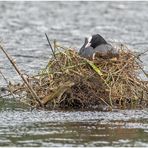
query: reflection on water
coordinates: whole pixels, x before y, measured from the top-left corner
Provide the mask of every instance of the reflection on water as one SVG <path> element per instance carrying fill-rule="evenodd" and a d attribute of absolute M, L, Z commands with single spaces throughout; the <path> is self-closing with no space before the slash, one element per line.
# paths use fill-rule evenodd
<path fill-rule="evenodd" d="M 116 124 L 112 123 L 110 124 L 101 124 L 101 122 L 97 121 L 92 122 L 84 121 L 82 122 L 75 122 L 57 123 L 53 122 L 47 123 L 35 123 L 29 126 L 29 125 L 25 127 L 21 126 L 17 127 L 17 130 L 11 127 L 11 133 L 6 138 L 7 143 L 4 142 L 3 145 L 7 145 L 28 146 L 60 146 L 106 146 L 110 145 L 115 146 L 141 146 L 140 142 L 144 144 L 144 143 L 148 142 L 147 138 L 147 133 L 142 129 L 127 129 L 123 126 Z M 123 121 L 119 121 L 125 124 Z M 9 145 L 8 143 L 9 140 Z"/>
<path fill-rule="evenodd" d="M 79 49 L 83 43 L 84 37 L 95 33 L 99 33 L 105 37 L 108 41 L 121 41 L 128 44 L 137 51 L 145 51 L 148 47 L 148 17 L 147 12 L 148 2 L 66 2 L 24 2 L 0 2 L 0 41 L 3 42 L 6 49 L 16 59 L 20 69 L 21 69 L 28 73 L 35 73 L 42 67 L 46 65 L 50 52 L 44 33 L 46 32 L 49 36 L 50 40 L 56 39 L 65 46 L 70 46 Z M 148 110 L 128 111 L 101 112 L 89 111 L 64 112 L 60 111 L 40 111 L 25 109 L 26 107 L 16 103 L 14 100 L 4 99 L 0 99 L 0 146 L 148 146 Z M 11 78 L 11 80 L 18 80 L 18 77 L 2 53 L 0 53 L 0 67 L 7 78 Z M 148 70 L 148 54 L 142 57 L 145 70 Z M 5 83 L 0 75 L 0 86 L 5 85 Z"/>
<path fill-rule="evenodd" d="M 147 138 L 148 134 L 148 117 L 147 110 L 129 110 L 121 111 L 117 110 L 112 112 L 83 111 L 48 111 L 23 109 L 22 110 L 23 106 L 17 107 L 19 104 L 9 101 L 10 104 L 4 109 L 0 112 L 0 146 L 148 146 L 148 140 Z M 16 108 L 14 111 L 15 106 Z"/>

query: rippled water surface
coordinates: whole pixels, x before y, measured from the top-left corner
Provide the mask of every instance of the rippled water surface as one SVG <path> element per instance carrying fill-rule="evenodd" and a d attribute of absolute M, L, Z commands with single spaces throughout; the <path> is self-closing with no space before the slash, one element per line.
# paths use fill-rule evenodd
<path fill-rule="evenodd" d="M 109 41 L 114 41 L 128 44 L 133 50 L 140 52 L 144 51 L 148 49 L 148 2 L 0 2 L 0 41 L 8 52 L 14 57 L 21 70 L 29 74 L 36 73 L 40 68 L 45 66 L 51 53 L 44 34 L 46 32 L 51 40 L 56 39 L 63 45 L 73 47 L 78 50 L 83 43 L 85 37 L 95 33 L 99 33 L 105 37 Z M 85 111 L 43 111 L 31 110 L 13 100 L 6 98 L 0 99 L 0 146 L 143 146 L 148 147 L 148 110 L 132 110 L 107 112 Z M 0 68 L 7 78 L 12 81 L 18 81 L 19 78 L 1 51 L 0 56 Z M 148 72 L 148 55 L 140 57 L 143 61 L 144 69 Z M 0 87 L 6 84 L 0 75 Z"/>

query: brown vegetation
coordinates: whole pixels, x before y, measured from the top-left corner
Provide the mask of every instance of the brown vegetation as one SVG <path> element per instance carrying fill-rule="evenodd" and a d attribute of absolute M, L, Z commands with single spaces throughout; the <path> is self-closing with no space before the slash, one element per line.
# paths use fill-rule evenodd
<path fill-rule="evenodd" d="M 105 58 L 97 54 L 93 60 L 89 60 L 79 56 L 77 52 L 73 49 L 65 48 L 55 44 L 54 55 L 50 58 L 48 63 L 46 67 L 39 72 L 39 74 L 32 76 L 22 77 L 26 80 L 21 84 L 14 84 L 9 85 L 9 89 L 11 93 L 19 96 L 21 101 L 25 103 L 34 107 L 43 107 L 47 109 L 94 109 L 100 109 L 100 106 L 108 106 L 110 109 L 115 108 L 122 108 L 145 107 L 148 105 L 148 87 L 147 83 L 139 78 L 139 73 L 141 69 L 143 73 L 147 76 L 148 75 L 144 72 L 140 63 L 139 56 L 129 50 L 126 46 L 122 46 L 118 47 L 119 54 L 118 57 L 111 57 L 107 54 Z"/>

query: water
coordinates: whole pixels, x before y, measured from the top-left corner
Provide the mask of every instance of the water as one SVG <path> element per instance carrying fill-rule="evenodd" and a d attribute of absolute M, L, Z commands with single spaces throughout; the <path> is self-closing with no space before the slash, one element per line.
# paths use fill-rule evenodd
<path fill-rule="evenodd" d="M 134 50 L 140 52 L 148 49 L 148 17 L 147 12 L 148 2 L 0 2 L 0 40 L 6 49 L 15 59 L 21 70 L 29 74 L 35 74 L 40 68 L 45 66 L 51 53 L 44 34 L 46 32 L 51 40 L 56 39 L 63 45 L 73 47 L 78 50 L 84 42 L 84 37 L 95 33 L 99 33 L 109 41 L 114 41 L 126 43 Z M 7 98 L 3 99 L 0 99 L 0 146 L 144 146 L 148 147 L 148 110 L 132 110 L 108 112 L 82 111 L 43 111 L 31 110 L 13 100 Z M 1 51 L 0 56 L 0 68 L 7 78 L 12 81 L 16 81 L 20 80 L 19 78 Z M 144 68 L 148 72 L 148 55 L 142 57 Z M 0 75 L 0 86 L 7 85 Z"/>
<path fill-rule="evenodd" d="M 31 111 L 28 109 L 23 109 L 24 107 L 9 101 L 9 105 L 2 105 L 4 106 L 0 113 L 0 146 L 30 146 L 28 147 L 36 146 L 147 146 L 148 142 L 148 117 L 147 110 L 129 110 L 108 112 L 86 111 L 43 111 L 35 110 Z"/>

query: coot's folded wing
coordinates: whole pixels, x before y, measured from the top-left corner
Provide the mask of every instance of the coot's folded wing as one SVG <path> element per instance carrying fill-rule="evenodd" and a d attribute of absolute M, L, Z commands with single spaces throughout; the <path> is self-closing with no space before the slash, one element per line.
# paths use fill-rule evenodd
<path fill-rule="evenodd" d="M 93 55 L 94 51 L 93 47 L 86 47 L 88 48 L 82 47 L 79 52 L 79 55 L 86 58 L 91 58 Z"/>

